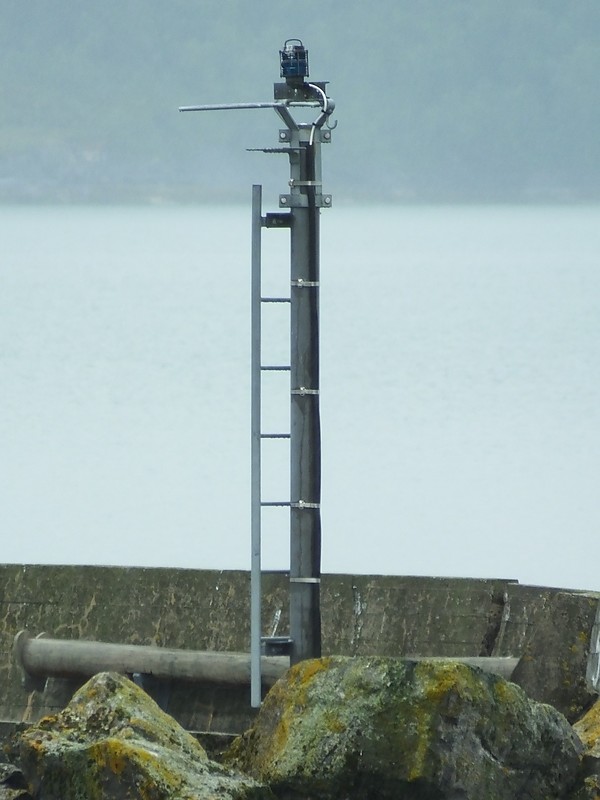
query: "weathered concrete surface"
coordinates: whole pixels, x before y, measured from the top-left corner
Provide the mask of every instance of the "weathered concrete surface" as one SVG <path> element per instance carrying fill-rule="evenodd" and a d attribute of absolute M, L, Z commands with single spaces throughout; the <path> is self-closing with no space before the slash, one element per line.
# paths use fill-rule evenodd
<path fill-rule="evenodd" d="M 544 614 L 540 616 L 534 629 L 525 644 L 521 659 L 512 677 L 531 697 L 551 704 L 557 708 L 573 723 L 598 695 L 593 683 L 598 678 L 591 673 L 594 660 L 589 657 L 597 647 L 597 631 L 598 595 L 574 594 L 559 592 L 549 599 Z"/>
<path fill-rule="evenodd" d="M 323 576 L 323 626 L 324 652 L 348 655 L 420 655 L 461 656 L 514 655 L 510 653 L 493 653 L 494 643 L 500 628 L 505 591 L 512 582 L 497 580 L 473 580 L 433 578 L 380 576 L 331 576 Z"/>
<path fill-rule="evenodd" d="M 35 636 L 42 631 L 58 639 L 84 639 L 197 650 L 249 651 L 249 572 L 66 566 L 0 565 L 0 720 L 31 721 L 64 707 L 79 684 L 49 681 L 45 692 L 22 690 L 20 674 L 11 655 L 14 635 L 26 628 Z M 484 580 L 383 576 L 323 575 L 322 586 L 323 653 L 349 655 L 520 656 L 551 611 L 557 589 L 521 586 L 513 580 Z M 186 729 L 239 732 L 250 726 L 254 717 L 246 687 L 237 692 L 224 685 L 173 685 L 166 687 L 169 711 Z M 280 636 L 288 631 L 288 575 L 278 573 L 264 575 L 263 634 Z M 598 595 L 567 593 L 575 606 L 598 606 Z M 549 654 L 542 632 L 536 638 L 534 660 Z M 551 643 L 555 655 L 573 645 L 569 637 Z M 594 633 L 590 630 L 588 640 L 581 643 L 582 651 L 593 648 Z M 546 686 L 540 699 L 552 700 L 553 686 Z"/>
<path fill-rule="evenodd" d="M 61 710 L 81 683 L 64 684 L 60 681 L 51 681 L 47 692 L 23 691 L 20 675 L 11 654 L 12 642 L 20 627 L 37 634 L 43 631 L 59 638 L 85 639 L 203 650 L 248 650 L 249 632 L 247 619 L 248 577 L 246 573 L 209 571 L 127 569 L 103 567 L 48 567 L 11 565 L 0 567 L 0 715 L 5 720 L 35 721 L 43 715 Z M 188 729 L 224 731 L 245 729 L 253 719 L 245 688 L 237 692 L 226 686 L 202 685 L 191 687 L 187 684 L 169 686 L 169 712 Z M 268 597 L 277 594 L 266 577 L 265 584 Z"/>
<path fill-rule="evenodd" d="M 256 778 L 270 784 L 276 794 L 300 800 L 312 795 L 324 800 L 356 798 L 419 800 L 437 799 L 488 800 L 551 800 L 564 797 L 576 781 L 582 744 L 564 717 L 552 707 L 532 701 L 514 684 L 458 662 L 416 661 L 375 657 L 333 657 L 304 662 L 290 669 L 268 694 L 252 729 L 234 742 L 226 758 Z"/>
<path fill-rule="evenodd" d="M 272 800 L 272 793 L 266 788 L 209 760 L 200 744 L 157 706 L 142 689 L 118 673 L 101 673 L 90 680 L 78 691 L 64 711 L 54 717 L 46 717 L 35 726 L 14 736 L 10 755 L 23 772 L 33 795 L 48 800 L 124 800 L 131 797 L 140 800 L 212 800 L 217 797 L 226 800 Z"/>

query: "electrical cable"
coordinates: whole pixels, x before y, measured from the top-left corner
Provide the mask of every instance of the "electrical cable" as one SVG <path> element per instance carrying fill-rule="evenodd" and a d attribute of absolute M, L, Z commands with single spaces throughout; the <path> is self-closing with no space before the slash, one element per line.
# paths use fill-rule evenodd
<path fill-rule="evenodd" d="M 328 100 L 327 96 L 323 90 L 319 86 L 315 84 L 309 83 L 308 86 L 313 89 L 319 92 L 322 97 L 323 105 L 323 111 L 326 115 L 328 112 Z"/>
<path fill-rule="evenodd" d="M 328 99 L 326 93 L 318 86 L 316 84 L 308 83 L 308 86 L 312 89 L 317 91 L 321 95 L 322 99 L 322 113 L 326 115 L 328 114 Z M 309 140 L 309 146 L 312 146 L 314 143 L 314 137 L 317 126 L 316 120 L 312 125 Z"/>

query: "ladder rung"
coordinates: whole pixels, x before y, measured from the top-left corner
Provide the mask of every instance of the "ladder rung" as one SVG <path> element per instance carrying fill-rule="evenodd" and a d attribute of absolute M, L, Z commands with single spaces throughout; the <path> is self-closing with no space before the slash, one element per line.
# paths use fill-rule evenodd
<path fill-rule="evenodd" d="M 281 366 L 277 365 L 262 366 L 262 364 L 260 368 L 262 372 L 263 371 L 290 371 L 291 367 L 282 365 Z"/>
<path fill-rule="evenodd" d="M 291 303 L 291 299 L 288 297 L 261 297 L 261 303 Z"/>
<path fill-rule="evenodd" d="M 291 435 L 288 433 L 271 433 L 267 434 L 260 434 L 260 439 L 290 439 Z"/>

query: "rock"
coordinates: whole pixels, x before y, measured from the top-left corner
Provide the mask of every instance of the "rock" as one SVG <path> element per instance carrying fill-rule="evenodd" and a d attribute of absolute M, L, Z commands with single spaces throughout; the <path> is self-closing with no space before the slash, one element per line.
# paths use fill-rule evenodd
<path fill-rule="evenodd" d="M 579 786 L 573 793 L 569 795 L 569 800 L 598 800 L 600 797 L 600 778 L 595 775 L 591 775 L 584 778 Z"/>
<path fill-rule="evenodd" d="M 9 764 L 0 764 L 0 800 L 33 800 L 29 792 L 27 783 L 21 771 L 14 766 Z"/>
<path fill-rule="evenodd" d="M 128 797 L 143 800 L 199 800 L 219 798 L 225 800 L 273 798 L 268 789 L 209 760 L 206 753 L 193 736 L 185 731 L 140 688 L 126 678 L 116 673 L 101 673 L 89 680 L 74 696 L 66 708 L 56 716 L 44 718 L 35 726 L 15 736 L 9 751 L 12 758 L 22 769 L 34 795 L 42 800 L 123 800 Z"/>
<path fill-rule="evenodd" d="M 574 723 L 573 727 L 584 745 L 586 755 L 600 759 L 600 699 L 587 711 L 581 719 Z"/>
<path fill-rule="evenodd" d="M 596 781 L 588 781 L 589 786 L 599 782 L 597 781 L 600 776 L 600 699 L 584 714 L 584 716 L 573 725 L 574 730 L 577 734 L 582 742 L 584 747 L 582 769 L 584 775 L 595 777 Z"/>
<path fill-rule="evenodd" d="M 380 800 L 455 800 L 549 800 L 564 796 L 575 780 L 582 745 L 568 723 L 556 709 L 530 700 L 519 687 L 497 676 L 457 662 L 415 661 L 386 658 L 352 658 L 334 657 L 302 662 L 294 667 L 269 691 L 253 728 L 234 742 L 225 759 L 259 780 L 268 783 L 277 795 L 287 798 L 317 797 L 321 800 L 353 798 Z"/>

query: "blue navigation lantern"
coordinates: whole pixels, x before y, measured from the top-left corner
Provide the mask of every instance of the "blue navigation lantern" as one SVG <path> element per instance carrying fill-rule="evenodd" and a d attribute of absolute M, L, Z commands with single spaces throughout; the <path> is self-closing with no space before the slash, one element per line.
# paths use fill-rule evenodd
<path fill-rule="evenodd" d="M 284 47 L 280 52 L 280 58 L 281 68 L 280 75 L 286 79 L 286 82 L 296 83 L 303 82 L 303 79 L 309 75 L 308 60 L 308 52 L 300 39 L 289 39 L 284 42 Z"/>

